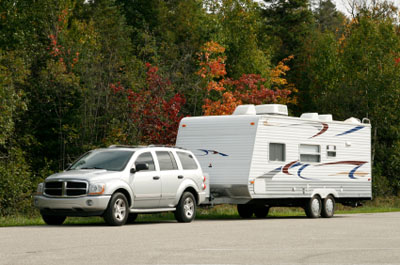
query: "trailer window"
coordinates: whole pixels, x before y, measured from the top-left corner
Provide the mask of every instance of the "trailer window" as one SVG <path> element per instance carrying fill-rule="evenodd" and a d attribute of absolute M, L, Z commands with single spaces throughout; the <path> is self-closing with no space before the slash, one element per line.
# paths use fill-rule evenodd
<path fill-rule="evenodd" d="M 285 144 L 279 143 L 270 143 L 269 146 L 269 161 L 285 161 Z"/>
<path fill-rule="evenodd" d="M 336 157 L 336 146 L 334 145 L 328 145 L 327 148 L 327 157 Z"/>
<path fill-rule="evenodd" d="M 301 144 L 299 149 L 300 153 L 300 161 L 303 162 L 319 162 L 321 161 L 320 157 L 321 157 L 320 151 L 320 147 L 319 145 L 315 145 Z"/>

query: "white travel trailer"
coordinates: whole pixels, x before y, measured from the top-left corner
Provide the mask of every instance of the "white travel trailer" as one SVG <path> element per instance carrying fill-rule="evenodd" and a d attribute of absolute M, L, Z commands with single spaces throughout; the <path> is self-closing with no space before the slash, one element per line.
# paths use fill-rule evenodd
<path fill-rule="evenodd" d="M 267 105 L 239 105 L 232 115 L 216 116 L 188 117 L 181 120 L 176 145 L 191 150 L 197 157 L 204 172 L 209 175 L 210 193 L 209 202 L 213 204 L 227 203 L 237 204 L 239 215 L 245 218 L 251 217 L 254 213 L 257 217 L 266 217 L 271 206 L 299 206 L 304 208 L 308 217 L 333 217 L 336 202 L 356 206 L 360 201 L 372 199 L 371 152 L 370 135 L 371 127 L 368 119 L 359 120 L 355 118 L 350 118 L 344 121 L 334 121 L 331 114 L 305 113 L 298 117 L 289 117 L 286 105 L 269 104 Z"/>

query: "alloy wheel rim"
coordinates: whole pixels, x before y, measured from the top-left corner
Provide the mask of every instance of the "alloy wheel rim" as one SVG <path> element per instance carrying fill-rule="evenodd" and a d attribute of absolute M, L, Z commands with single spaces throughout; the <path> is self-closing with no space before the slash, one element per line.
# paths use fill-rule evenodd
<path fill-rule="evenodd" d="M 194 204 L 193 200 L 189 197 L 185 199 L 184 204 L 184 211 L 185 215 L 187 218 L 191 218 L 193 216 L 194 212 Z"/>
<path fill-rule="evenodd" d="M 114 215 L 116 220 L 121 221 L 125 218 L 126 212 L 126 206 L 124 200 L 120 199 L 117 199 L 114 205 Z"/>

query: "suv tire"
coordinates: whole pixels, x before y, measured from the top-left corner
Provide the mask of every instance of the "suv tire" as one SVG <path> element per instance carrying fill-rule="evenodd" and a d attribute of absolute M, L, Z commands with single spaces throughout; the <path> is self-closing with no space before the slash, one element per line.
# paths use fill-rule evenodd
<path fill-rule="evenodd" d="M 192 193 L 190 192 L 184 192 L 178 204 L 175 212 L 174 213 L 175 217 L 178 222 L 190 222 L 194 220 L 196 213 L 196 201 Z"/>
<path fill-rule="evenodd" d="M 51 225 L 62 225 L 66 218 L 66 216 L 62 216 L 48 215 L 42 214 L 42 218 L 46 224 Z"/>
<path fill-rule="evenodd" d="M 120 226 L 125 224 L 128 218 L 129 214 L 129 207 L 127 201 L 127 200 L 124 194 L 118 192 L 113 194 L 111 198 L 107 208 L 104 214 L 104 219 L 107 224 L 113 226 Z"/>

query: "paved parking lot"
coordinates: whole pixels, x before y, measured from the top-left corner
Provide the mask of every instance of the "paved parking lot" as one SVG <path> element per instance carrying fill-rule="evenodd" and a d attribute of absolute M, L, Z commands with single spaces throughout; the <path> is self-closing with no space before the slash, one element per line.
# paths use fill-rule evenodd
<path fill-rule="evenodd" d="M 0 228 L 0 264 L 14 264 L 18 265 L 47 264 L 55 265 L 70 264 L 240 264 L 400 264 L 400 213 L 371 214 L 338 215 L 331 219 L 308 219 L 304 217 L 240 220 L 201 220 L 187 224 L 177 223 L 171 220 L 152 223 L 141 223 L 119 227 L 111 227 L 100 225 L 40 226 Z"/>

